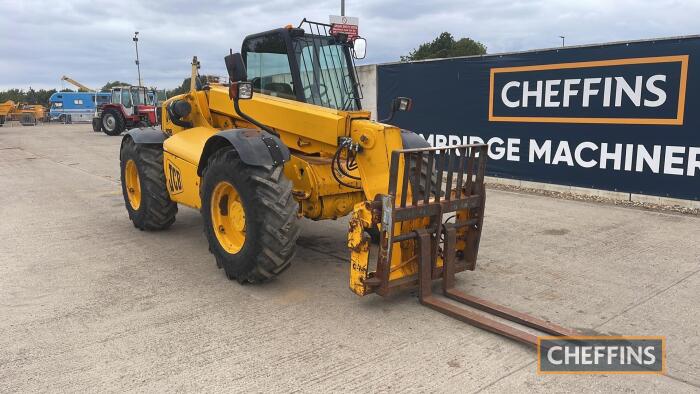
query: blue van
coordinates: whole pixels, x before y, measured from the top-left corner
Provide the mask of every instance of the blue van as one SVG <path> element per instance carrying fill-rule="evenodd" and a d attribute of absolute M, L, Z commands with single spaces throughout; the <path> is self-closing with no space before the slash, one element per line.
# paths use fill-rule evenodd
<path fill-rule="evenodd" d="M 73 122 L 83 121 L 90 122 L 95 113 L 96 105 L 101 105 L 111 102 L 111 92 L 57 92 L 52 94 L 49 100 L 50 105 L 49 112 L 50 121 Z"/>

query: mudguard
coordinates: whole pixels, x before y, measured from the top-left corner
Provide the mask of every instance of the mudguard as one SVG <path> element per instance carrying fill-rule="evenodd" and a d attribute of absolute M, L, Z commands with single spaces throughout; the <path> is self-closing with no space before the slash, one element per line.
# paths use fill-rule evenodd
<path fill-rule="evenodd" d="M 422 137 L 414 132 L 407 130 L 401 129 L 401 136 L 404 149 L 427 148 L 431 147 L 430 143 L 428 142 Z"/>
<path fill-rule="evenodd" d="M 128 131 L 124 137 L 122 141 L 129 136 L 136 144 L 163 144 L 168 135 L 158 128 L 154 127 L 146 127 L 144 128 L 135 128 Z"/>
<path fill-rule="evenodd" d="M 290 159 L 290 154 L 289 150 L 282 142 L 279 138 L 265 131 L 261 131 L 256 129 L 233 129 L 219 132 L 207 140 L 200 159 L 197 172 L 200 176 L 210 156 L 221 147 L 229 145 L 234 147 L 240 158 L 245 164 L 253 166 L 275 166 L 280 165 L 286 162 Z"/>

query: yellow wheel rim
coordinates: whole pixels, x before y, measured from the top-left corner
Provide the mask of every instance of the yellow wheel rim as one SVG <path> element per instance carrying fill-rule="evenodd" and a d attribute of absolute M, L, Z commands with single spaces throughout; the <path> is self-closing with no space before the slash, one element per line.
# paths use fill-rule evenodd
<path fill-rule="evenodd" d="M 238 253 L 242 248 L 245 242 L 246 234 L 246 223 L 245 212 L 239 195 L 235 188 L 228 182 L 222 181 L 215 186 L 211 199 L 211 214 L 213 229 L 219 243 L 223 249 L 232 254 Z"/>
<path fill-rule="evenodd" d="M 128 199 L 131 206 L 133 210 L 138 210 L 140 206 L 141 202 L 141 189 L 138 171 L 136 164 L 133 160 L 129 160 L 126 164 L 125 173 L 125 183 L 127 194 Z"/>

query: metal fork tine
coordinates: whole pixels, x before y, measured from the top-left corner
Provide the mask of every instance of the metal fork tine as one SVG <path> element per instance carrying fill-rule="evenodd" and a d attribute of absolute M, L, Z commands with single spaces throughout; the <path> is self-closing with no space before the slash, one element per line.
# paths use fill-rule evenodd
<path fill-rule="evenodd" d="M 439 156 L 436 156 L 436 188 L 435 192 L 436 196 L 436 202 L 441 202 L 442 183 L 442 179 L 444 168 L 444 151 L 440 150 L 436 150 L 435 153 L 436 155 L 439 154 Z"/>
<path fill-rule="evenodd" d="M 408 181 L 410 169 L 411 160 L 412 156 L 411 153 L 404 153 L 404 170 L 402 176 L 402 182 L 401 203 L 400 207 L 406 207 Z"/>
<path fill-rule="evenodd" d="M 433 168 L 434 158 L 435 154 L 434 151 L 428 151 L 428 159 L 426 172 L 427 176 L 424 199 L 424 204 L 428 204 L 430 197 L 431 193 L 432 179 L 434 167 Z"/>
<path fill-rule="evenodd" d="M 453 180 L 453 158 L 454 154 L 453 149 L 447 149 L 448 155 L 446 159 L 447 161 L 447 177 L 445 191 L 446 195 L 445 196 L 445 200 L 451 200 L 451 192 Z"/>
<path fill-rule="evenodd" d="M 488 154 L 487 148 L 489 147 L 485 146 L 480 149 L 479 159 L 478 166 L 477 174 L 475 182 L 479 194 L 483 194 L 484 182 L 485 170 L 485 166 Z"/>
<path fill-rule="evenodd" d="M 465 155 L 466 157 L 467 149 L 466 147 L 462 152 L 459 147 L 457 150 L 458 154 L 457 169 L 456 191 L 457 193 L 455 198 L 460 199 L 462 196 L 462 188 L 464 173 L 464 163 L 466 160 Z"/>
<path fill-rule="evenodd" d="M 415 156 L 414 181 L 411 182 L 412 186 L 412 205 L 417 205 L 419 192 L 420 192 L 421 178 L 422 152 L 417 152 Z"/>
<path fill-rule="evenodd" d="M 394 151 L 391 156 L 390 173 L 388 192 L 392 196 L 396 197 L 397 182 L 398 172 L 398 168 L 400 153 L 396 151 Z"/>
<path fill-rule="evenodd" d="M 476 148 L 469 148 L 469 157 L 467 163 L 467 177 L 465 185 L 465 192 L 467 196 L 470 196 L 472 192 L 473 179 L 474 163 L 476 152 Z"/>

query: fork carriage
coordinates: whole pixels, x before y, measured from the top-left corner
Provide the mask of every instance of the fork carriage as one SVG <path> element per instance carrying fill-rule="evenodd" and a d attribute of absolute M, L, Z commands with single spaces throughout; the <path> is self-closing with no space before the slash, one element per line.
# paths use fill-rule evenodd
<path fill-rule="evenodd" d="M 400 290 L 417 287 L 420 303 L 440 312 L 473 325 L 533 346 L 537 345 L 537 336 L 532 333 L 504 323 L 487 315 L 492 315 L 552 335 L 575 335 L 574 331 L 455 290 L 455 273 L 475 269 L 484 217 L 485 199 L 484 179 L 488 148 L 484 143 L 443 147 L 396 150 L 392 152 L 388 194 L 378 196 L 369 206 L 371 220 L 367 221 L 366 206 L 355 210 L 348 243 L 351 248 L 351 288 L 358 294 L 376 293 L 385 296 Z M 380 223 L 380 239 L 375 272 L 368 269 L 369 253 L 368 237 L 364 236 L 356 244 L 357 227 L 368 228 L 375 223 Z M 432 292 L 433 280 L 442 279 L 442 297 Z M 486 312 L 487 316 L 459 306 L 455 302 Z"/>

